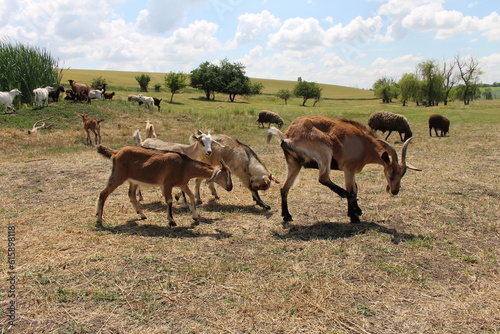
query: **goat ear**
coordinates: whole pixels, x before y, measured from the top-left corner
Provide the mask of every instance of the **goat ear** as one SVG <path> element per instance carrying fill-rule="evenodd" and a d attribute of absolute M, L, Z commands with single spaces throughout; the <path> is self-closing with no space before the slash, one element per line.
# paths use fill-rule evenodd
<path fill-rule="evenodd" d="M 203 135 L 204 134 L 201 130 L 197 130 L 197 134 L 199 135 Z"/>
<path fill-rule="evenodd" d="M 389 153 L 386 151 L 384 151 L 381 156 L 381 158 L 386 164 L 390 164 L 391 163 Z"/>

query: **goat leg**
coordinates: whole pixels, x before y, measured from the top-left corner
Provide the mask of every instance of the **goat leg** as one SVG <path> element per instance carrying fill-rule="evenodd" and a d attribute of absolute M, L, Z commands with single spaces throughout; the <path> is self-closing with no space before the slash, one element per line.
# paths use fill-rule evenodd
<path fill-rule="evenodd" d="M 351 223 L 358 223 L 360 222 L 360 218 L 358 218 L 362 215 L 362 211 L 358 205 L 357 201 L 357 197 L 356 194 L 352 193 L 348 195 L 348 214 L 346 214 L 350 217 Z"/>
<path fill-rule="evenodd" d="M 253 200 L 255 201 L 257 205 L 258 205 L 266 210 L 270 210 L 271 208 L 270 206 L 264 203 L 261 199 L 257 190 L 251 190 Z"/>

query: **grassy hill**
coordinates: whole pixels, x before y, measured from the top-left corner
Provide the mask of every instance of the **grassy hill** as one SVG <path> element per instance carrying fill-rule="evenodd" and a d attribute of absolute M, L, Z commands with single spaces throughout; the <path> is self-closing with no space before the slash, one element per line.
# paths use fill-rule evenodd
<path fill-rule="evenodd" d="M 166 73 L 142 72 L 110 71 L 94 70 L 67 69 L 63 71 L 62 83 L 67 85 L 67 80 L 72 79 L 79 82 L 91 83 L 94 78 L 103 77 L 109 85 L 109 90 L 138 90 L 139 87 L 134 77 L 143 73 L 148 74 L 151 78 L 149 87 L 153 90 L 153 86 L 157 83 L 164 85 L 164 77 Z M 372 91 L 365 90 L 354 88 L 335 85 L 318 84 L 323 89 L 322 93 L 324 98 L 337 99 L 370 99 L 374 98 Z M 291 81 L 264 79 L 258 79 L 256 78 L 251 81 L 260 82 L 264 85 L 263 94 L 274 94 L 280 89 L 293 89 L 296 83 L 295 81 Z"/>

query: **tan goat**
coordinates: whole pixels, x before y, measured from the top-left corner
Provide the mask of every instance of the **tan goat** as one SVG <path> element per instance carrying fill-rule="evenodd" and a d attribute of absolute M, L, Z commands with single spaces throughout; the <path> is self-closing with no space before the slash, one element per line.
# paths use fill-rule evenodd
<path fill-rule="evenodd" d="M 95 143 L 97 144 L 101 144 L 100 123 L 105 120 L 103 119 L 99 119 L 95 118 L 89 119 L 86 118 L 90 115 L 88 114 L 79 114 L 77 115 L 81 116 L 84 124 L 84 129 L 86 132 L 87 136 L 86 143 L 92 145 L 92 142 L 90 136 L 90 132 L 93 132 L 95 136 Z"/>
<path fill-rule="evenodd" d="M 113 163 L 112 171 L 106 187 L 100 194 L 97 209 L 97 225 L 102 224 L 103 207 L 106 199 L 115 189 L 126 181 L 130 183 L 128 194 L 133 207 L 142 219 L 146 218 L 136 198 L 136 192 L 139 185 L 158 186 L 162 188 L 168 209 L 167 218 L 170 226 L 176 226 L 172 213 L 172 187 L 178 187 L 189 196 L 191 203 L 191 209 L 193 220 L 200 217 L 196 211 L 194 196 L 188 186 L 189 179 L 201 177 L 217 183 L 230 192 L 233 186 L 229 168 L 221 161 L 221 167 L 215 167 L 190 158 L 185 154 L 169 151 L 162 151 L 135 146 L 128 146 L 115 150 L 98 145 L 97 151 L 104 156 L 111 159 Z"/>

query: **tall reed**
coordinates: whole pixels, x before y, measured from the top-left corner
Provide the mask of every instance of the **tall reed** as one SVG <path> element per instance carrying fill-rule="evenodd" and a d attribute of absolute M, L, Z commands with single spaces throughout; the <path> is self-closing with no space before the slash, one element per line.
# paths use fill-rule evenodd
<path fill-rule="evenodd" d="M 34 98 L 32 90 L 39 87 L 51 86 L 55 87 L 59 85 L 62 77 L 62 70 L 58 70 L 58 60 L 54 59 L 45 49 L 34 46 L 25 45 L 18 43 L 14 44 L 7 40 L 0 41 L 0 73 L 3 73 L 0 77 L 0 91 L 7 91 L 17 87 L 21 92 L 20 100 L 16 98 L 17 105 L 20 101 L 23 103 L 32 104 Z"/>

